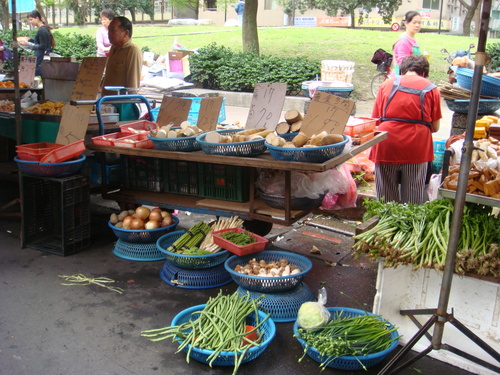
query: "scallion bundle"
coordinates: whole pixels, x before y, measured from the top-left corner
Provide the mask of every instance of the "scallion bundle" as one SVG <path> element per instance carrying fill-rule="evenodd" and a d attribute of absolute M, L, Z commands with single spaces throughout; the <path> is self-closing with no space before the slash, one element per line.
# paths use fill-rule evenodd
<path fill-rule="evenodd" d="M 391 343 L 400 337 L 391 338 L 391 333 L 397 329 L 389 325 L 386 321 L 382 320 L 378 316 L 370 315 L 347 316 L 341 311 L 334 314 L 329 321 L 324 325 L 310 330 L 300 328 L 296 331 L 299 333 L 293 336 L 300 338 L 306 342 L 304 349 L 304 354 L 299 360 L 299 362 L 303 359 L 309 347 L 313 347 L 319 352 L 321 356 L 327 356 L 326 360 L 320 364 L 321 369 L 326 368 L 332 361 L 341 356 L 354 356 L 366 371 L 365 365 L 358 358 L 371 354 L 380 352 L 390 347 Z"/>

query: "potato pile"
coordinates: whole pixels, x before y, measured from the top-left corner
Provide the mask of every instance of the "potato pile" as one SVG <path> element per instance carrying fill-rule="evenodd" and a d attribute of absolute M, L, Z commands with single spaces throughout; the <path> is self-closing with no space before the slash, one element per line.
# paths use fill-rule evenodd
<path fill-rule="evenodd" d="M 312 147 L 325 146 L 338 143 L 344 140 L 342 134 L 329 134 L 325 131 L 310 137 L 308 137 L 305 133 L 301 132 L 297 135 L 290 141 L 287 141 L 282 137 L 274 133 L 270 133 L 266 138 L 266 142 L 272 146 L 281 147 L 291 148 L 308 147 Z"/>
<path fill-rule="evenodd" d="M 233 143 L 246 142 L 266 138 L 267 135 L 274 132 L 274 130 L 268 130 L 264 128 L 256 128 L 252 129 L 248 129 L 244 130 L 234 133 L 221 133 L 214 131 L 208 132 L 205 137 L 205 141 L 211 143 Z"/>
<path fill-rule="evenodd" d="M 239 273 L 244 274 L 251 276 L 270 277 L 288 276 L 297 274 L 302 272 L 299 268 L 289 263 L 289 261 L 285 259 L 280 259 L 279 261 L 275 262 L 272 261 L 268 263 L 264 260 L 257 261 L 255 257 L 246 264 L 245 266 L 237 265 L 234 270 Z"/>
<path fill-rule="evenodd" d="M 174 221 L 170 213 L 157 207 L 152 209 L 144 206 L 140 206 L 133 210 L 125 210 L 118 214 L 115 213 L 111 214 L 110 219 L 111 224 L 118 228 L 139 230 L 144 229 L 148 230 L 155 229 L 172 225 Z"/>
<path fill-rule="evenodd" d="M 156 130 L 151 131 L 150 134 L 152 137 L 163 138 L 177 138 L 190 137 L 198 135 L 204 132 L 196 126 L 191 126 L 189 121 L 183 121 L 180 125 L 180 127 L 174 128 L 173 124 L 165 125 L 161 127 L 157 126 Z"/>

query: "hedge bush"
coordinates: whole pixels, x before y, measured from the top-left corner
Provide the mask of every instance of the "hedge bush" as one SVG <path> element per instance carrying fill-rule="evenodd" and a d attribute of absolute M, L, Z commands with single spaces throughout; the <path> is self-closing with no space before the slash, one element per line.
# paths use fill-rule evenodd
<path fill-rule="evenodd" d="M 487 44 L 486 48 L 486 52 L 488 53 L 491 58 L 492 70 L 494 72 L 500 71 L 500 42 L 496 42 L 498 43 Z"/>
<path fill-rule="evenodd" d="M 253 53 L 235 52 L 226 47 L 213 43 L 205 47 L 198 49 L 197 53 L 190 55 L 190 68 L 191 74 L 185 79 L 192 82 L 199 82 L 204 88 L 234 91 L 252 92 L 256 83 L 287 83 L 287 95 L 298 95 L 301 90 L 302 82 L 315 79 L 321 71 L 321 63 L 317 61 L 312 61 L 302 57 L 284 58 L 265 56 L 259 56 Z"/>
<path fill-rule="evenodd" d="M 96 42 L 94 37 L 75 33 L 69 34 L 62 34 L 57 31 L 53 31 L 53 35 L 56 41 L 56 45 L 53 52 L 65 57 L 70 57 L 74 58 L 78 61 L 81 62 L 84 57 L 92 56 L 96 56 Z M 12 47 L 12 32 L 8 30 L 0 32 L 0 37 L 7 46 Z M 18 36 L 27 36 L 33 39 L 36 34 L 36 30 L 18 30 Z M 33 52 L 19 47 L 19 55 L 33 55 Z"/>

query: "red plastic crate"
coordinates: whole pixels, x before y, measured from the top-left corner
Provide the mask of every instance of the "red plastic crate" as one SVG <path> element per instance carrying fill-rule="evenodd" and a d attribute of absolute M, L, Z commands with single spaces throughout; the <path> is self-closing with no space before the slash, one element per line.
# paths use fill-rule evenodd
<path fill-rule="evenodd" d="M 356 124 L 350 125 L 346 125 L 345 129 L 343 133 L 346 135 L 353 136 L 358 134 L 367 132 L 374 131 L 378 121 L 379 120 L 374 118 L 360 117 L 354 117 L 355 120 L 362 120 L 362 122 Z"/>
<path fill-rule="evenodd" d="M 353 135 L 351 138 L 353 145 L 358 145 L 362 144 L 366 142 L 374 137 L 375 133 L 374 131 L 369 131 L 371 132 L 367 132 L 359 134 Z"/>
<path fill-rule="evenodd" d="M 17 151 L 17 155 L 20 160 L 31 161 L 39 161 L 49 152 L 53 150 L 63 146 L 59 144 L 53 143 L 42 142 L 40 143 L 36 143 L 20 145 L 16 146 Z"/>
<path fill-rule="evenodd" d="M 119 147 L 134 148 L 140 148 L 144 149 L 149 148 L 153 148 L 153 143 L 148 137 L 147 132 L 142 134 L 135 134 L 120 138 L 117 139 L 113 142 L 115 146 Z"/>
<path fill-rule="evenodd" d="M 125 124 L 119 125 L 121 132 L 126 132 L 138 134 L 147 134 L 152 130 L 156 130 L 156 123 L 149 121 L 143 120 L 141 121 L 133 122 Z"/>
<path fill-rule="evenodd" d="M 51 151 L 44 156 L 40 161 L 42 163 L 60 163 L 66 161 L 71 160 L 77 157 L 85 151 L 84 140 L 80 140 L 70 144 L 61 146 Z"/>
<path fill-rule="evenodd" d="M 214 243 L 222 248 L 227 250 L 239 256 L 243 256 L 264 250 L 269 240 L 255 234 L 244 229 L 238 228 L 230 228 L 213 232 Z M 221 237 L 221 233 L 222 234 L 226 232 L 234 232 L 238 233 L 245 232 L 255 238 L 256 242 L 248 245 L 242 246 L 236 245 L 236 244 Z"/>
<path fill-rule="evenodd" d="M 116 133 L 111 133 L 99 136 L 93 137 L 92 138 L 93 143 L 98 145 L 109 146 L 113 146 L 116 139 L 132 135 L 132 133 L 128 132 L 114 132 Z"/>

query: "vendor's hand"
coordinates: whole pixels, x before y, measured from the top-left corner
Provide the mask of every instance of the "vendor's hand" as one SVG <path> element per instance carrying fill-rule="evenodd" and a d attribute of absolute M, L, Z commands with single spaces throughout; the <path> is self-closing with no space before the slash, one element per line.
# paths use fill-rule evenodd
<path fill-rule="evenodd" d="M 5 49 L 5 47 L 4 46 L 0 46 L 0 51 L 4 51 Z"/>

